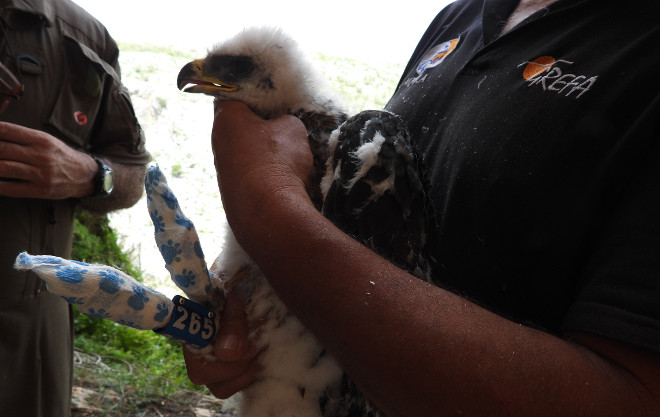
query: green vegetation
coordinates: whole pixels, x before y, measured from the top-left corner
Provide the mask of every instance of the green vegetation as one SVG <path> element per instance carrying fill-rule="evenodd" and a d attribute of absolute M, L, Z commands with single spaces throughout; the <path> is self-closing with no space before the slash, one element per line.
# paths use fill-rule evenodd
<path fill-rule="evenodd" d="M 183 177 L 184 173 L 184 169 L 182 167 L 178 162 L 171 167 L 171 175 L 176 178 L 180 178 Z"/>
<path fill-rule="evenodd" d="M 80 210 L 76 215 L 74 226 L 74 234 L 73 259 L 84 261 L 90 263 L 99 263 L 113 266 L 136 278 L 141 281 L 141 271 L 132 265 L 131 254 L 123 250 L 117 243 L 117 236 L 110 226 L 107 216 L 98 216 L 85 211 Z"/>
<path fill-rule="evenodd" d="M 169 56 L 174 58 L 186 60 L 192 60 L 198 58 L 203 51 L 199 50 L 184 51 L 170 46 L 147 44 L 142 44 L 127 42 L 118 42 L 118 45 L 121 52 L 139 52 L 150 53 Z"/>
<path fill-rule="evenodd" d="M 180 344 L 150 331 L 141 331 L 108 321 L 90 318 L 76 312 L 75 327 L 76 334 L 75 347 L 85 353 L 99 355 L 108 366 L 104 381 L 100 385 L 109 386 L 118 392 L 132 391 L 140 398 L 160 397 L 184 389 L 196 389 L 187 378 Z M 130 372 L 126 373 L 127 363 Z"/>
<path fill-rule="evenodd" d="M 104 415 L 128 415 L 141 407 L 150 399 L 154 400 L 182 390 L 204 390 L 193 385 L 187 378 L 180 344 L 150 331 L 141 331 L 106 320 L 95 319 L 87 317 L 74 308 L 75 349 L 77 358 L 94 357 L 93 366 L 85 366 L 85 361 L 79 360 L 74 372 L 77 383 L 100 393 L 110 394 L 115 400 L 107 404 L 99 400 L 95 407 L 103 406 Z M 73 259 L 114 266 L 141 281 L 141 271 L 132 264 L 131 257 L 117 243 L 117 236 L 111 228 L 106 216 L 96 216 L 80 210 L 75 220 Z"/>
<path fill-rule="evenodd" d="M 319 63 L 322 74 L 327 80 L 331 88 L 343 98 L 351 113 L 369 109 L 382 109 L 393 93 L 402 71 L 402 66 L 391 64 L 381 64 L 365 63 L 346 58 L 333 57 L 318 52 L 312 58 Z"/>

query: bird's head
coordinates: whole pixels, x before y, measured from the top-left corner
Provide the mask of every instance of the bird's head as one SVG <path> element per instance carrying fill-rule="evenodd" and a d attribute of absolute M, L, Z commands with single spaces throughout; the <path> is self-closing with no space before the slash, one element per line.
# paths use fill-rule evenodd
<path fill-rule="evenodd" d="M 185 65 L 178 74 L 177 85 L 180 90 L 191 93 L 202 93 L 213 96 L 218 100 L 235 100 L 244 102 L 254 111 L 263 117 L 271 117 L 299 110 L 314 111 L 318 101 L 317 82 L 315 73 L 300 51 L 296 43 L 280 29 L 264 27 L 247 29 L 227 41 L 217 44 L 210 50 L 205 58 L 196 60 Z"/>

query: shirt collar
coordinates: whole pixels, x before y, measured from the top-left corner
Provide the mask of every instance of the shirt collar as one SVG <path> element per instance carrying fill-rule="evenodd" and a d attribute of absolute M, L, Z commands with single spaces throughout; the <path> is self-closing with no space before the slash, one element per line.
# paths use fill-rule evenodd
<path fill-rule="evenodd" d="M 483 4 L 482 19 L 482 24 L 484 39 L 484 45 L 490 42 L 499 35 L 509 17 L 516 7 L 519 2 L 518 0 L 484 0 Z"/>
<path fill-rule="evenodd" d="M 49 27 L 54 22 L 55 16 L 54 7 L 51 0 L 0 0 L 0 6 L 4 9 L 14 9 L 36 15 L 42 18 L 45 24 Z"/>

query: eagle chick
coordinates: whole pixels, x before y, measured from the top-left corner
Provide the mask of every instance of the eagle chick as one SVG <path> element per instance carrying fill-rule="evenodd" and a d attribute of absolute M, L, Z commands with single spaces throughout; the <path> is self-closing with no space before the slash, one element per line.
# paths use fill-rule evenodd
<path fill-rule="evenodd" d="M 314 157 L 314 168 L 310 182 L 312 188 L 308 190 L 313 201 L 320 208 L 321 198 L 318 186 L 324 172 L 324 166 L 327 159 L 327 139 L 330 133 L 347 118 L 338 98 L 332 94 L 300 49 L 295 41 L 277 27 L 248 28 L 234 37 L 215 45 L 204 58 L 189 63 L 182 68 L 177 79 L 178 88 L 187 93 L 202 93 L 216 97 L 216 102 L 227 100 L 241 101 L 249 106 L 256 114 L 265 119 L 287 114 L 298 116 L 306 126 L 312 153 Z"/>
<path fill-rule="evenodd" d="M 237 100 L 246 103 L 256 114 L 266 119 L 285 114 L 297 115 L 306 126 L 314 163 L 309 193 L 318 208 L 340 228 L 383 256 L 421 278 L 430 278 L 429 265 L 425 256 L 428 227 L 426 199 L 419 173 L 419 164 L 402 120 L 393 114 L 382 111 L 363 112 L 347 120 L 346 114 L 292 39 L 279 28 L 248 28 L 233 38 L 214 46 L 205 57 L 189 63 L 181 69 L 177 82 L 179 89 L 191 93 L 203 93 L 215 97 L 216 104 L 224 100 Z M 263 372 L 259 380 L 245 391 L 240 406 L 241 416 L 304 417 L 380 416 L 326 351 L 280 301 L 257 266 L 242 249 L 229 230 L 223 248 L 213 267 L 225 277 L 227 287 L 241 286 L 250 294 L 247 311 L 252 340 L 258 348 L 264 348 L 260 358 Z"/>

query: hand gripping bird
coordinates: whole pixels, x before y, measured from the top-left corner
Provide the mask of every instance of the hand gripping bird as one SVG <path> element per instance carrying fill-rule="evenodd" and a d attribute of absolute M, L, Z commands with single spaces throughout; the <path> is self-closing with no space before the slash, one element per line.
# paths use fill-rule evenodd
<path fill-rule="evenodd" d="M 253 343 L 263 350 L 260 358 L 263 371 L 256 383 L 243 392 L 239 407 L 242 417 L 377 417 L 383 414 L 372 406 L 351 380 L 299 320 L 289 313 L 257 266 L 241 248 L 230 231 L 212 270 L 221 274 L 209 273 L 193 223 L 185 216 L 159 168 L 151 166 L 145 180 L 149 212 L 154 224 L 156 241 L 172 279 L 193 302 L 176 295 L 172 301 L 114 268 L 41 255 L 20 254 L 16 259 L 15 268 L 34 271 L 47 282 L 47 288 L 92 317 L 105 318 L 140 329 L 150 329 L 182 341 L 212 361 L 211 345 L 219 318 L 212 312 L 221 310 L 225 292 L 240 285 L 250 296 L 246 307 Z M 277 28 L 253 28 L 215 46 L 205 58 L 187 64 L 178 74 L 178 87 L 186 92 L 212 95 L 217 101 L 241 100 L 264 119 L 290 113 L 300 118 L 306 126 L 314 163 L 309 195 L 319 209 L 342 230 L 390 261 L 421 279 L 431 280 L 432 260 L 429 255 L 428 238 L 434 231 L 434 215 L 425 192 L 422 163 L 415 152 L 404 123 L 399 117 L 386 111 L 367 110 L 348 118 L 336 99 L 328 92 L 293 40 Z"/>
<path fill-rule="evenodd" d="M 297 115 L 306 126 L 314 163 L 309 195 L 321 212 L 344 231 L 394 263 L 422 279 L 430 280 L 431 275 L 427 244 L 433 217 L 424 189 L 421 161 L 416 156 L 403 121 L 397 116 L 385 111 L 364 111 L 348 119 L 337 101 L 328 91 L 293 40 L 278 28 L 255 28 L 247 30 L 211 49 L 205 58 L 190 62 L 181 69 L 177 82 L 179 89 L 189 93 L 203 93 L 215 97 L 216 104 L 224 100 L 242 101 L 261 117 L 266 119 L 285 114 Z M 241 248 L 229 230 L 222 252 L 214 264 L 234 286 L 244 286 L 251 295 L 247 310 L 253 342 L 264 351 L 260 358 L 263 371 L 260 379 L 243 393 L 241 416 L 263 416 L 379 416 L 379 411 L 373 408 L 327 352 L 280 301 L 257 266 Z"/>

